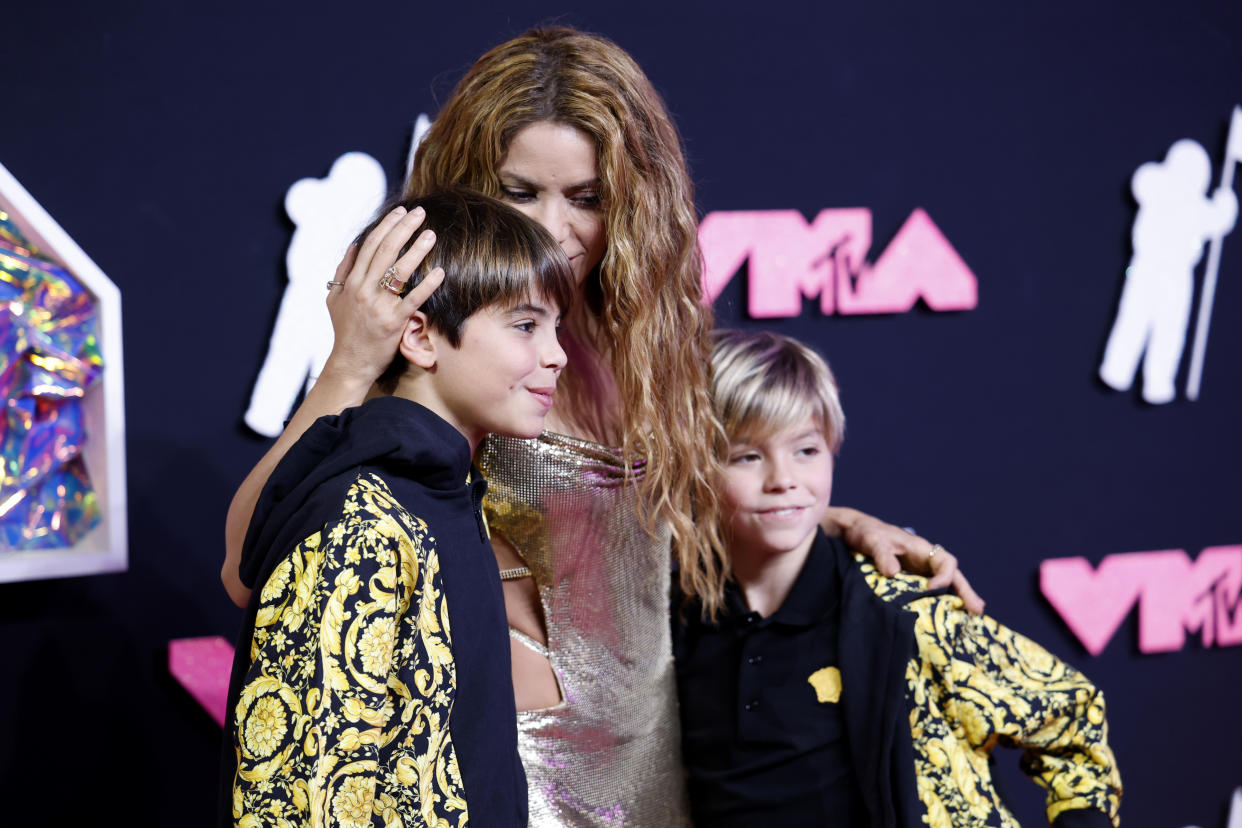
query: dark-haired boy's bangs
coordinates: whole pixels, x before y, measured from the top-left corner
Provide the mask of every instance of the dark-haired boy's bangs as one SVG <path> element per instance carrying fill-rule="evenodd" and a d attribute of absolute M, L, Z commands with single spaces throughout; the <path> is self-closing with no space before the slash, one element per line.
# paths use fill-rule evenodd
<path fill-rule="evenodd" d="M 513 225 L 505 228 L 494 241 L 497 245 L 496 256 L 495 293 L 490 302 L 515 305 L 540 297 L 556 304 L 561 313 L 567 312 L 574 299 L 575 287 L 573 276 L 563 250 L 548 234 L 524 216 L 514 215 L 510 217 Z"/>
<path fill-rule="evenodd" d="M 469 317 L 484 307 L 495 305 L 513 307 L 540 297 L 557 304 L 564 314 L 574 299 L 575 285 L 567 259 L 556 241 L 532 220 L 507 205 L 477 193 L 449 189 L 402 202 L 410 209 L 421 204 L 427 211 L 425 226 L 438 234 L 436 244 L 407 283 L 407 291 L 438 265 L 445 270 L 445 281 L 421 307 L 432 327 L 444 335 L 454 348 L 460 345 L 461 328 Z M 419 235 L 415 234 L 400 252 L 404 253 Z"/>
<path fill-rule="evenodd" d="M 552 251 L 537 251 L 532 289 L 541 296 L 557 305 L 561 314 L 567 314 L 575 298 L 576 286 L 572 272 L 562 250 L 558 246 Z"/>
<path fill-rule="evenodd" d="M 477 309 L 490 305 L 513 307 L 540 297 L 556 304 L 562 313 L 568 310 L 574 296 L 574 282 L 566 259 L 559 246 L 534 232 L 515 234 L 502 232 L 474 256 L 466 257 L 471 265 L 469 271 L 458 274 L 457 284 L 465 288 L 467 315 Z"/>

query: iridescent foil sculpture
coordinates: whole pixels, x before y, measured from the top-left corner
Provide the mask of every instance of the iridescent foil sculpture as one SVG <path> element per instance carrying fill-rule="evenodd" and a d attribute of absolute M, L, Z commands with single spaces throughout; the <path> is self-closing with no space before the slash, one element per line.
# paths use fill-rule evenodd
<path fill-rule="evenodd" d="M 4 464 L 0 482 L 0 554 L 21 550 L 71 547 L 100 521 L 100 508 L 81 456 L 85 439 L 82 402 L 86 389 L 97 380 L 103 368 L 96 333 L 96 307 L 93 298 L 72 275 L 55 263 L 42 258 L 5 213 L 0 210 L 0 384 L 5 406 L 0 428 L 0 455 Z"/>

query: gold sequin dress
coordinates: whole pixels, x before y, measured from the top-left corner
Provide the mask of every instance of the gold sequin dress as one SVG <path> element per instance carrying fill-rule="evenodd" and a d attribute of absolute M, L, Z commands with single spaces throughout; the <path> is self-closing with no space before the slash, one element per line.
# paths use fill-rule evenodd
<path fill-rule="evenodd" d="M 488 437 L 476 461 L 490 485 L 484 505 L 491 528 L 512 542 L 532 572 L 547 623 L 547 649 L 515 633 L 526 645 L 545 652 L 560 683 L 564 702 L 550 709 L 518 712 L 519 750 L 528 780 L 530 826 L 688 826 L 689 810 L 685 791 L 669 623 L 670 537 L 666 528 L 653 537 L 642 528 L 637 512 L 637 489 L 626 482 L 619 451 L 589 442 L 547 432 L 534 440 Z"/>

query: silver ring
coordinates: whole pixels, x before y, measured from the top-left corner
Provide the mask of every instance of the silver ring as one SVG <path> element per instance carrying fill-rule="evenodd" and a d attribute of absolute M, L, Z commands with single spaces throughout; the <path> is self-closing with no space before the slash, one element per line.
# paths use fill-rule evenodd
<path fill-rule="evenodd" d="M 929 555 L 928 560 L 929 565 L 933 559 L 938 551 L 948 552 L 941 544 L 934 544 Z"/>
<path fill-rule="evenodd" d="M 346 283 L 342 281 L 331 280 L 326 283 L 327 290 L 331 291 L 335 287 L 343 287 Z"/>
<path fill-rule="evenodd" d="M 399 281 L 395 278 L 397 274 L 396 266 L 394 265 L 386 270 L 379 281 L 379 286 L 383 289 L 398 296 L 402 295 L 404 287 L 404 281 Z"/>

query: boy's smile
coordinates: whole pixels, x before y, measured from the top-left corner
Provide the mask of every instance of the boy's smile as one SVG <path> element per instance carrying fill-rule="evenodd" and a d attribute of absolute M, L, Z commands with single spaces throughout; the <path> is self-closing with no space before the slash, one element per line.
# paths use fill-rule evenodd
<path fill-rule="evenodd" d="M 769 556 L 808 549 L 830 501 L 833 470 L 833 457 L 825 439 L 822 426 L 815 418 L 808 419 L 764 436 L 731 444 L 726 471 L 725 503 L 732 557 Z"/>

